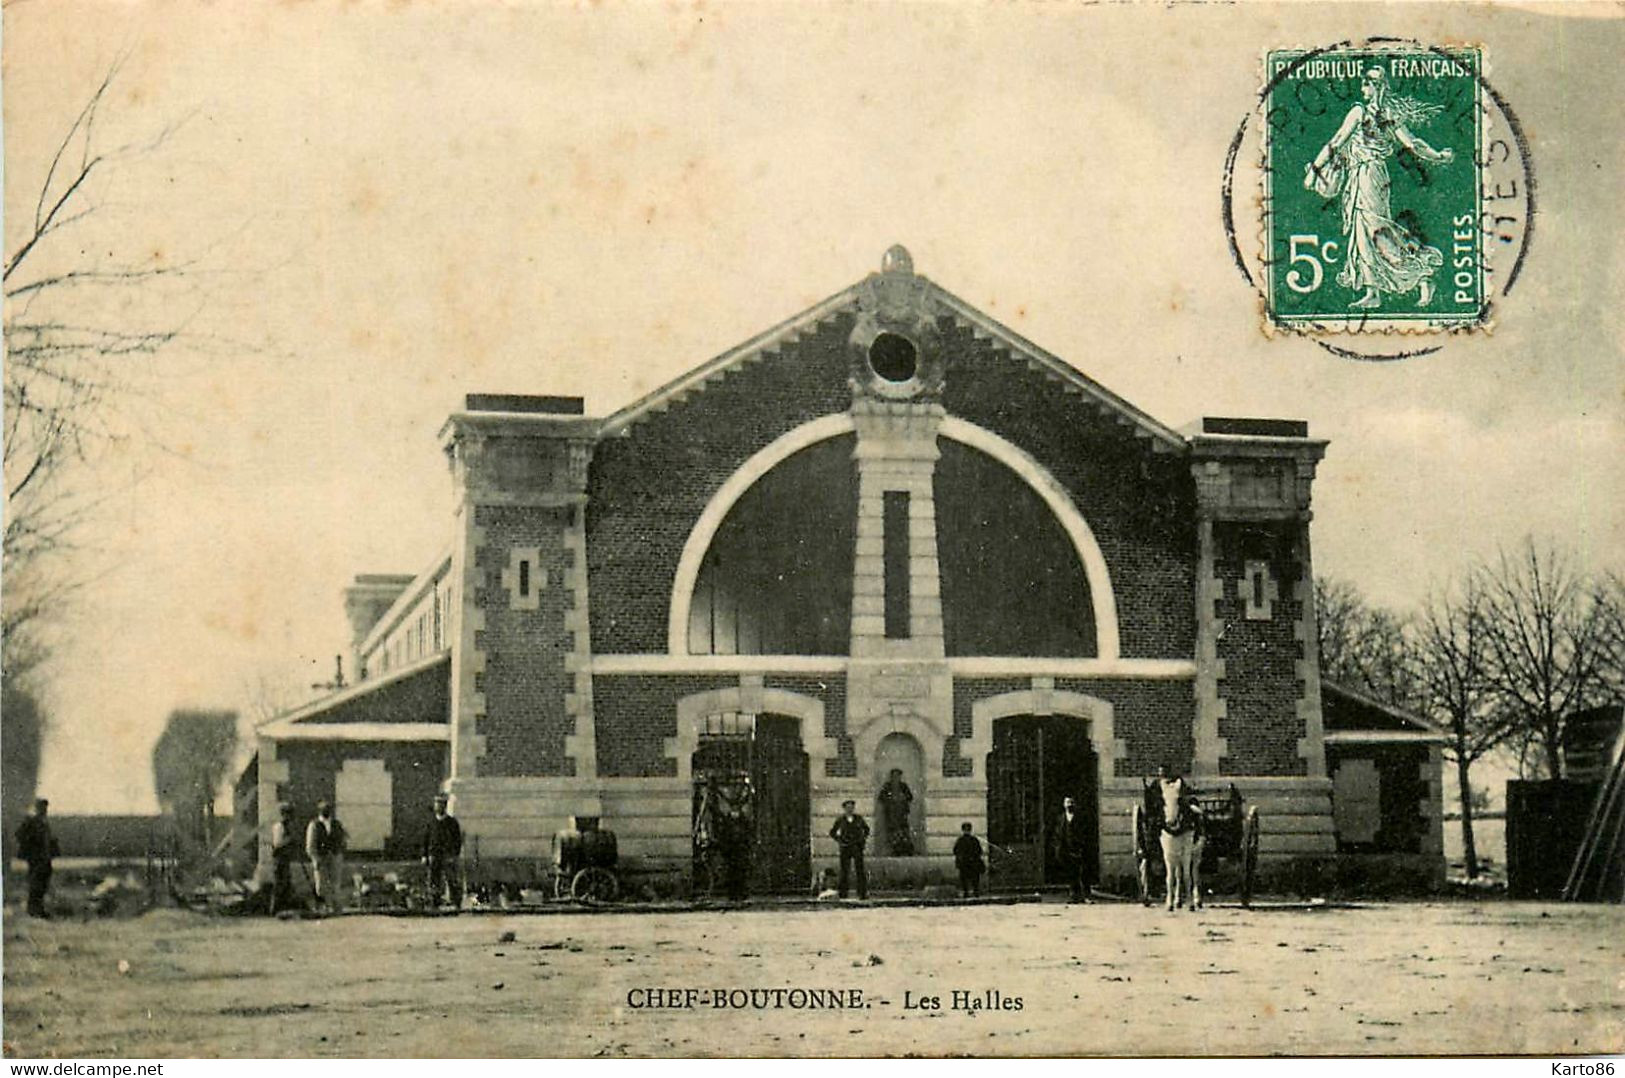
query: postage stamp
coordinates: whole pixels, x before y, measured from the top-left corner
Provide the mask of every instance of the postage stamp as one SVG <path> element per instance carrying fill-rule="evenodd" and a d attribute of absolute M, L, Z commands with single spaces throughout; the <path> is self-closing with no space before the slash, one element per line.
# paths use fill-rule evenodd
<path fill-rule="evenodd" d="M 1482 221 L 1484 112 L 1481 50 L 1477 47 L 1429 48 L 1397 42 L 1317 50 L 1283 50 L 1267 52 L 1263 136 L 1263 236 L 1267 314 L 1275 324 L 1312 332 L 1427 332 L 1477 328 L 1486 324 L 1490 307 Z"/>

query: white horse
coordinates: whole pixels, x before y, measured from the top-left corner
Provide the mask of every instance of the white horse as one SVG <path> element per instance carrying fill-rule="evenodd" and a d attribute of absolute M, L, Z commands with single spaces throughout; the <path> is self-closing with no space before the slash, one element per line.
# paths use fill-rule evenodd
<path fill-rule="evenodd" d="M 1166 909 L 1170 912 L 1187 901 L 1192 912 L 1201 909 L 1200 862 L 1204 844 L 1201 812 L 1193 803 L 1183 779 L 1161 779 L 1158 784 L 1160 788 L 1162 814 L 1160 842 L 1166 873 Z"/>

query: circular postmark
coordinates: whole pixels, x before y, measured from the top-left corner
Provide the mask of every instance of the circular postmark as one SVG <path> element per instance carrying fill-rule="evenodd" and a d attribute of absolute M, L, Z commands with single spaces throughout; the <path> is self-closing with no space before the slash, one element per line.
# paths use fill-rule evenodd
<path fill-rule="evenodd" d="M 1524 133 L 1516 115 L 1484 75 L 1484 48 L 1476 45 L 1428 45 L 1401 38 L 1373 38 L 1312 48 L 1285 48 L 1266 51 L 1260 93 L 1230 139 L 1221 191 L 1223 225 L 1234 264 L 1260 298 L 1264 333 L 1306 336 L 1331 353 L 1357 360 L 1394 360 L 1436 353 L 1452 335 L 1492 330 L 1499 303 L 1512 293 L 1524 265 L 1535 221 L 1535 183 Z"/>

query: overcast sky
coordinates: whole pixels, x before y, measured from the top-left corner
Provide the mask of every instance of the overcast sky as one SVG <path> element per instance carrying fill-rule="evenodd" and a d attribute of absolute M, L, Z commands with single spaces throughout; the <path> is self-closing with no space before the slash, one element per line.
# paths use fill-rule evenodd
<path fill-rule="evenodd" d="M 1356 581 L 1375 600 L 1405 606 L 1464 564 L 1532 532 L 1556 534 L 1592 566 L 1619 566 L 1624 535 L 1620 176 L 1625 171 L 1617 99 L 1625 23 L 1596 9 L 1332 8 L 911 5 L 205 5 L 22 1 L 4 8 L 6 251 L 31 212 L 51 149 L 112 61 L 127 56 L 96 137 L 114 145 L 186 120 L 158 150 L 124 161 L 101 180 L 84 247 L 195 264 L 186 292 L 164 298 L 210 350 L 179 352 L 150 367 L 131 410 L 149 436 L 100 473 L 118 490 L 103 541 L 111 571 L 90 590 L 57 667 L 42 789 L 58 811 L 151 811 L 150 745 L 176 705 L 247 707 L 256 681 L 302 685 L 326 676 L 348 639 L 339 593 L 354 572 L 421 570 L 449 535 L 449 479 L 435 431 L 467 391 L 583 394 L 591 413 L 608 411 L 871 272 L 889 243 L 908 244 L 919 270 L 1173 426 L 1209 413 L 1298 417 L 1332 443 L 1315 490 L 1315 568 Z M 1490 80 L 1525 123 L 1542 207 L 1523 279 L 1490 334 L 1453 338 L 1433 357 L 1378 366 L 1339 360 L 1305 339 L 1262 335 L 1257 299 L 1231 265 L 1218 210 L 1225 149 L 1257 92 L 1262 51 L 1377 34 L 1485 44 Z"/>

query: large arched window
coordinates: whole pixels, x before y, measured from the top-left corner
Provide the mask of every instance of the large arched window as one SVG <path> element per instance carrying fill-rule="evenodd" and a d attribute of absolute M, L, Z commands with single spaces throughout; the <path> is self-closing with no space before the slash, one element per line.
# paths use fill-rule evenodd
<path fill-rule="evenodd" d="M 1074 545 L 1042 498 L 1016 472 L 978 450 L 945 438 L 938 441 L 941 454 L 935 473 L 934 488 L 946 654 L 950 655 L 1094 657 L 1099 653 L 1088 582 Z"/>
<path fill-rule="evenodd" d="M 823 440 L 788 457 L 751 486 L 734 504 L 717 530 L 702 563 L 689 610 L 688 647 L 693 654 L 771 654 L 844 655 L 849 647 L 857 494 L 852 434 Z"/>

